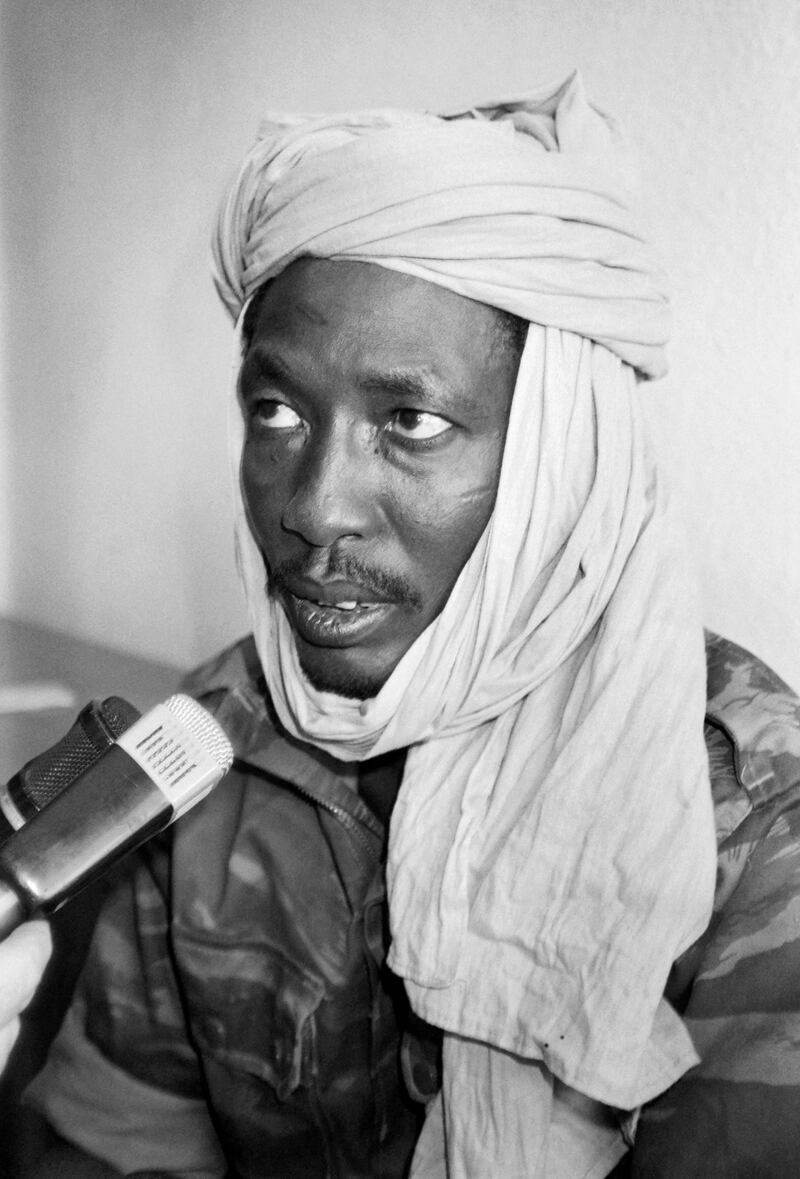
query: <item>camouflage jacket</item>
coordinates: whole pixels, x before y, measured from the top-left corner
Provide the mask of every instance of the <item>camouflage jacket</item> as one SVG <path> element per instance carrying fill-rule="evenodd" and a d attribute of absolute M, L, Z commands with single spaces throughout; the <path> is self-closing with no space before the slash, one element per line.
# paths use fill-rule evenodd
<path fill-rule="evenodd" d="M 243 643 L 200 672 L 188 688 L 216 713 L 234 742 L 237 758 L 228 780 L 176 827 L 174 840 L 151 843 L 105 909 L 75 1003 L 32 1096 L 63 1135 L 124 1171 L 253 1179 L 401 1179 L 418 1132 L 420 1107 L 409 1100 L 398 1063 L 405 1028 L 406 1082 L 422 1096 L 431 1091 L 430 1059 L 412 1034 L 402 993 L 384 969 L 385 929 L 382 826 L 358 795 L 357 771 L 279 734 L 267 717 L 252 643 Z M 715 916 L 705 935 L 675 964 L 666 993 L 685 1018 L 703 1060 L 641 1114 L 633 1148 L 620 1170 L 639 1179 L 725 1179 L 795 1175 L 800 1157 L 800 1050 L 800 855 L 800 701 L 756 659 L 732 644 L 710 636 L 707 735 L 720 846 Z"/>
<path fill-rule="evenodd" d="M 713 919 L 703 936 L 675 963 L 666 992 L 685 1020 L 702 1061 L 641 1113 L 629 1173 L 636 1179 L 790 1179 L 800 1174 L 800 701 L 780 679 L 747 651 L 719 637 L 708 636 L 708 697 L 706 730 L 718 840 L 718 874 Z"/>

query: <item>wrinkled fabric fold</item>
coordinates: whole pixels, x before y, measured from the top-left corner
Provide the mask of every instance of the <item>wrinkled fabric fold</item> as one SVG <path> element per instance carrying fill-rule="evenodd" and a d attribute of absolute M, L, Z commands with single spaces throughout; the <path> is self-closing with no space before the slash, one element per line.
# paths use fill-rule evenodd
<path fill-rule="evenodd" d="M 393 969 L 404 978 L 413 1009 L 446 1031 L 539 1062 L 566 1084 L 606 1104 L 629 1108 L 661 1091 L 696 1060 L 687 1032 L 660 999 L 671 963 L 708 922 L 714 883 L 714 838 L 703 731 L 705 670 L 702 634 L 686 560 L 640 426 L 635 369 L 654 375 L 663 370 L 665 303 L 659 275 L 634 214 L 629 162 L 613 124 L 586 103 L 576 78 L 545 96 L 478 110 L 452 121 L 395 112 L 268 123 L 222 207 L 215 251 L 219 290 L 234 315 L 263 281 L 303 255 L 376 262 L 520 314 L 531 322 L 515 389 L 494 514 L 439 616 L 408 651 L 378 696 L 362 703 L 314 691 L 303 677 L 287 616 L 265 589 L 265 565 L 249 527 L 237 480 L 244 429 L 232 382 L 230 455 L 237 494 L 237 547 L 253 632 L 276 709 L 288 732 L 346 761 L 409 746 L 405 775 L 392 820 L 388 869 Z"/>
<path fill-rule="evenodd" d="M 665 282 L 640 224 L 637 185 L 629 153 L 613 122 L 589 105 L 576 75 L 561 86 L 526 101 L 470 110 L 449 118 L 407 111 L 385 110 L 315 118 L 269 115 L 223 201 L 213 242 L 216 287 L 234 319 L 255 289 L 299 256 L 336 257 L 375 263 L 414 275 L 538 323 L 569 330 L 601 342 L 648 376 L 662 375 L 668 322 Z"/>
<path fill-rule="evenodd" d="M 470 1179 L 487 1176 L 501 1176 L 505 1179 L 530 1179 L 539 1175 L 549 1179 L 604 1179 L 626 1151 L 616 1116 L 606 1108 L 559 1084 L 540 1062 L 525 1061 L 457 1037 L 444 1038 L 443 1087 L 430 1107 L 414 1156 L 409 1179 Z"/>

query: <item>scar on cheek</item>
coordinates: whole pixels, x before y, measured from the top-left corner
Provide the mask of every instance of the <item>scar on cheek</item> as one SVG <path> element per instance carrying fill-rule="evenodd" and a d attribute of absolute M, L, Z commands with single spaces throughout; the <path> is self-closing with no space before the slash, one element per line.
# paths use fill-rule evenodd
<path fill-rule="evenodd" d="M 463 505 L 470 504 L 479 504 L 483 505 L 488 500 L 494 497 L 496 493 L 496 488 L 494 484 L 487 483 L 476 488 L 472 488 L 459 493 L 458 502 Z"/>

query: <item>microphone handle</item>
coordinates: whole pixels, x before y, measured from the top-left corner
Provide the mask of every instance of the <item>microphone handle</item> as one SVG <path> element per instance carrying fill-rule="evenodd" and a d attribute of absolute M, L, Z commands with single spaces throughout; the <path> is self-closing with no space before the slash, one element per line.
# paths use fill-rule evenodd
<path fill-rule="evenodd" d="M 36 913 L 51 913 L 130 851 L 169 825 L 175 811 L 162 790 L 121 746 L 113 745 L 103 757 L 0 846 L 0 941 L 24 920 Z"/>
<path fill-rule="evenodd" d="M 0 783 L 0 844 L 49 803 L 87 769 L 98 760 L 115 741 L 140 718 L 139 710 L 117 695 L 101 701 L 92 699 L 81 711 L 70 729 L 58 742 L 29 761 L 6 784 Z"/>

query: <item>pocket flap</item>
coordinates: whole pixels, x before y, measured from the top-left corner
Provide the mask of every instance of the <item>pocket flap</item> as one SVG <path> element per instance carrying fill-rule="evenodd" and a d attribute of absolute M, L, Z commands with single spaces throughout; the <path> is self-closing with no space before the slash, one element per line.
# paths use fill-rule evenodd
<path fill-rule="evenodd" d="M 311 1021 L 324 993 L 322 981 L 310 978 L 272 947 L 210 944 L 183 941 L 180 950 L 193 1034 L 201 1051 L 235 1070 L 245 1071 L 268 1082 L 282 1101 L 308 1079 L 313 1039 Z"/>

